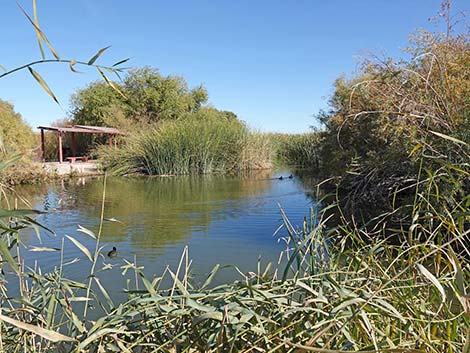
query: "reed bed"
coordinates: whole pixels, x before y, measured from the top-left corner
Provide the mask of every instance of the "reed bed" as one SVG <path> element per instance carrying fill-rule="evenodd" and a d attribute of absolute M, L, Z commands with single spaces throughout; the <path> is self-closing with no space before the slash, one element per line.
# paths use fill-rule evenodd
<path fill-rule="evenodd" d="M 299 134 L 278 134 L 273 136 L 273 137 L 277 143 L 278 157 L 281 163 L 300 168 L 310 168 L 315 170 L 319 170 L 321 166 L 321 158 L 322 138 L 319 132 L 314 131 L 314 132 Z"/>
<path fill-rule="evenodd" d="M 64 259 L 64 243 L 68 242 L 81 250 L 90 263 L 89 277 L 81 282 L 64 277 L 64 268 L 74 264 L 61 262 L 51 273 L 42 273 L 39 267 L 29 269 L 23 265 L 19 242 L 22 227 L 39 227 L 31 217 L 32 210 L 3 211 L 2 217 L 10 217 L 10 223 L 3 223 L 1 254 L 4 262 L 1 282 L 0 351 L 9 352 L 196 352 L 350 352 L 470 352 L 470 310 L 468 298 L 469 252 L 468 243 L 470 214 L 466 199 L 459 201 L 458 206 L 443 213 L 432 207 L 427 194 L 417 191 L 412 224 L 407 229 L 394 230 L 382 228 L 371 234 L 339 215 L 342 221 L 335 227 L 327 227 L 332 206 L 312 211 L 301 225 L 293 225 L 281 210 L 284 221 L 277 238 L 286 245 L 278 263 L 247 273 L 240 272 L 239 280 L 216 286 L 212 285 L 212 279 L 223 267 L 217 263 L 203 285 L 195 286 L 192 282 L 189 250 L 185 248 L 177 268 L 168 268 L 159 276 L 148 278 L 135 261 L 123 260 L 120 266 L 124 276 L 131 274 L 133 279 L 124 290 L 128 293 L 128 299 L 120 303 L 115 302 L 100 281 L 111 266 L 103 255 L 100 241 L 101 225 L 96 232 L 83 228 L 78 230 L 95 239 L 95 249 L 88 249 L 75 238 L 64 237 L 61 253 Z M 103 315 L 91 319 L 90 308 L 101 308 Z M 10 294 L 13 281 L 18 283 L 19 295 Z M 392 235 L 403 240 L 398 244 L 388 241 Z M 102 223 L 104 218 L 106 196 L 103 192 Z"/>
<path fill-rule="evenodd" d="M 234 119 L 200 119 L 196 116 L 174 121 L 166 121 L 148 126 L 145 131 L 136 132 L 127 138 L 123 146 L 117 148 L 102 147 L 98 153 L 106 169 L 115 174 L 129 174 L 138 173 L 150 175 L 164 175 L 199 174 L 229 172 L 236 172 L 251 169 L 265 169 L 271 166 L 271 148 L 268 139 L 259 134 L 250 132 L 243 123 Z"/>

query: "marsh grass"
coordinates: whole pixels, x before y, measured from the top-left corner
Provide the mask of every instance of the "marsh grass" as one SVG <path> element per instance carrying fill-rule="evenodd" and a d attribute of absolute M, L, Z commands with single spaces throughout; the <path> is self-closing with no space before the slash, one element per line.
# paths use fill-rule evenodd
<path fill-rule="evenodd" d="M 321 166 L 321 148 L 322 138 L 320 132 L 312 131 L 312 132 L 300 134 L 276 134 L 271 137 L 276 141 L 277 149 L 277 156 L 280 162 L 287 165 L 299 168 L 310 168 L 318 171 Z"/>
<path fill-rule="evenodd" d="M 202 286 L 194 286 L 191 279 L 191 262 L 188 248 L 184 250 L 177 268 L 167 268 L 159 275 L 149 279 L 135 261 L 123 260 L 120 266 L 124 277 L 129 274 L 134 279 L 127 284 L 128 299 L 117 304 L 100 282 L 111 266 L 101 254 L 100 234 L 84 228 L 78 229 L 97 241 L 93 252 L 71 237 L 64 238 L 60 252 L 63 260 L 65 251 L 64 242 L 70 242 L 81 250 L 90 263 L 90 276 L 83 282 L 70 280 L 64 276 L 64 268 L 74 264 L 61 262 L 51 273 L 42 273 L 39 267 L 28 268 L 23 265 L 20 231 L 21 227 L 38 226 L 28 221 L 26 211 L 14 210 L 3 216 L 10 216 L 10 223 L 3 223 L 1 254 L 9 282 L 3 276 L 0 288 L 2 299 L 0 349 L 6 352 L 28 351 L 39 352 L 192 352 L 295 352 L 302 351 L 325 352 L 468 352 L 470 314 L 467 290 L 469 270 L 468 261 L 469 212 L 467 204 L 458 203 L 455 208 L 438 212 L 426 188 L 418 188 L 413 209 L 413 224 L 406 229 L 395 230 L 395 235 L 406 240 L 397 246 L 387 241 L 391 231 L 381 227 L 373 235 L 345 218 L 335 227 L 328 227 L 327 206 L 320 212 L 313 210 L 300 226 L 291 224 L 286 214 L 281 211 L 284 222 L 277 236 L 287 245 L 278 262 L 245 274 L 239 271 L 239 280 L 216 286 L 211 281 L 224 267 L 216 264 Z M 104 314 L 92 320 L 88 306 L 99 307 Z M 18 283 L 20 295 L 13 296 L 8 293 L 14 279 Z M 103 206 L 107 196 L 103 192 Z M 102 207 L 102 224 L 105 211 Z"/>
<path fill-rule="evenodd" d="M 129 174 L 138 173 L 150 175 L 171 175 L 237 172 L 250 169 L 263 169 L 271 166 L 271 150 L 268 139 L 263 138 L 263 135 L 250 132 L 239 120 L 221 119 L 201 119 L 196 116 L 174 121 L 165 121 L 147 126 L 145 131 L 134 131 L 119 148 L 101 147 L 98 153 L 104 165 L 112 174 Z"/>

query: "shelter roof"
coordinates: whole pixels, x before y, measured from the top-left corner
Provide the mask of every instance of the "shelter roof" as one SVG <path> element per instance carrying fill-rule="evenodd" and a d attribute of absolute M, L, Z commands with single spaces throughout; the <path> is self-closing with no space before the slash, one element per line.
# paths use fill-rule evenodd
<path fill-rule="evenodd" d="M 61 132 L 68 133 L 79 133 L 100 134 L 113 134 L 111 135 L 122 134 L 119 130 L 115 128 L 105 127 L 94 126 L 78 125 L 63 127 L 51 126 L 38 126 L 38 129 L 45 130 Z"/>

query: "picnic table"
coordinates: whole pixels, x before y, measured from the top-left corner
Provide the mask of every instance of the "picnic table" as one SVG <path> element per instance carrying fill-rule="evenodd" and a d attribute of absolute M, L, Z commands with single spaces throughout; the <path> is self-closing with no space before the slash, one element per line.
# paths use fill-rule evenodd
<path fill-rule="evenodd" d="M 68 160 L 71 164 L 76 162 L 78 160 L 83 162 L 87 162 L 89 157 L 87 156 L 75 156 L 73 157 L 67 157 L 66 160 Z"/>

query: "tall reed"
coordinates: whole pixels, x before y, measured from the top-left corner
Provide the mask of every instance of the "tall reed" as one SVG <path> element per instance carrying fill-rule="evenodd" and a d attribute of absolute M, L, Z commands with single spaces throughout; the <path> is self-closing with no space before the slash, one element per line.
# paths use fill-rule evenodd
<path fill-rule="evenodd" d="M 312 132 L 301 134 L 278 134 L 273 136 L 273 137 L 277 143 L 278 157 L 282 163 L 287 164 L 291 166 L 303 168 L 311 168 L 318 171 L 321 166 L 321 146 L 322 140 L 320 132 Z"/>
<path fill-rule="evenodd" d="M 165 121 L 147 126 L 146 131 L 136 131 L 124 141 L 123 145 L 117 148 L 102 147 L 98 153 L 105 167 L 111 172 L 120 174 L 139 173 L 151 175 L 173 174 L 177 175 L 195 173 L 201 174 L 237 171 L 253 168 L 265 168 L 271 165 L 271 151 L 269 143 L 264 140 L 261 135 L 251 133 L 240 121 L 233 119 L 201 119 L 197 116 L 191 116 L 186 118 L 174 121 Z"/>
<path fill-rule="evenodd" d="M 361 351 L 368 352 L 468 352 L 470 345 L 470 312 L 467 291 L 468 285 L 468 245 L 470 211 L 464 204 L 443 214 L 433 212 L 428 193 L 417 191 L 413 223 L 408 229 L 394 230 L 394 235 L 406 240 L 400 244 L 389 243 L 385 237 L 390 234 L 381 228 L 373 234 L 341 217 L 337 227 L 327 227 L 328 218 L 316 210 L 298 226 L 291 224 L 287 215 L 283 214 L 284 224 L 281 233 L 286 245 L 279 262 L 246 274 L 241 272 L 239 280 L 216 286 L 212 285 L 212 279 L 223 268 L 216 264 L 201 287 L 191 283 L 191 268 L 188 249 L 184 250 L 177 269 L 168 268 L 160 275 L 150 280 L 134 261 L 123 260 L 121 267 L 124 276 L 129 271 L 134 272 L 135 282 L 127 284 L 128 300 L 116 304 L 98 279 L 110 268 L 105 259 L 100 260 L 98 243 L 94 254 L 76 240 L 72 241 L 90 260 L 93 286 L 68 279 L 63 274 L 62 268 L 73 264 L 61 263 L 53 272 L 44 274 L 38 268 L 32 269 L 21 266 L 21 249 L 14 243 L 5 243 L 7 234 L 18 234 L 12 224 L 2 235 L 2 244 L 9 244 L 17 257 L 9 256 L 8 248 L 2 247 L 2 256 L 16 273 L 20 283 L 20 296 L 11 296 L 4 281 L 0 286 L 2 301 L 0 346 L 6 353 L 21 350 L 37 352 L 71 351 L 80 352 L 118 351 L 131 352 L 221 352 L 251 352 L 255 351 L 288 352 L 302 351 L 329 352 Z M 103 316 L 92 319 L 76 310 L 76 301 L 103 308 Z M 20 223 L 27 220 L 20 210 L 11 212 Z M 79 229 L 94 238 L 92 230 Z"/>

